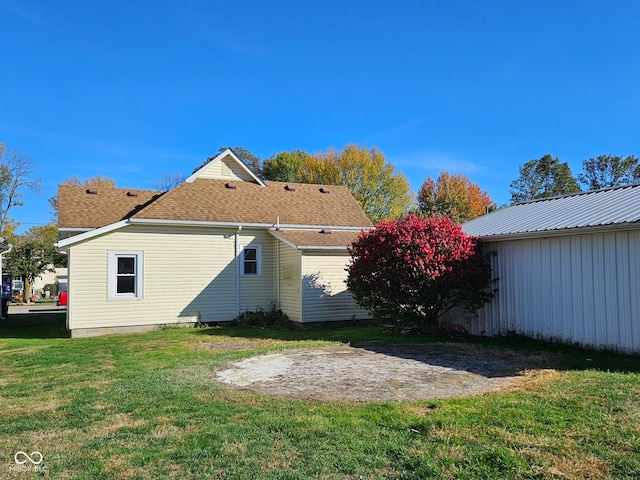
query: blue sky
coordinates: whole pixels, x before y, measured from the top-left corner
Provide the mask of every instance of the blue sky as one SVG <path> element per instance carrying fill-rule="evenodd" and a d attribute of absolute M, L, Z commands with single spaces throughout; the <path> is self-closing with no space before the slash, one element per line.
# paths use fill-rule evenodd
<path fill-rule="evenodd" d="M 428 176 L 435 178 L 443 170 L 467 175 L 501 205 L 510 201 L 509 184 L 518 177 L 518 166 L 549 153 L 569 162 L 575 176 L 582 170 L 582 160 L 604 154 L 640 156 L 640 1 L 443 1 L 439 0 L 297 1 L 166 1 L 114 0 L 108 2 L 70 1 L 0 0 L 0 143 L 33 159 L 43 180 L 41 195 L 26 194 L 25 205 L 11 211 L 24 229 L 51 221 L 47 199 L 56 194 L 56 185 L 75 175 L 82 179 L 97 175 L 114 178 L 118 187 L 149 188 L 167 171 L 188 174 L 222 146 L 243 146 L 264 159 L 279 151 L 301 149 L 312 153 L 352 143 L 379 148 L 417 190 Z"/>

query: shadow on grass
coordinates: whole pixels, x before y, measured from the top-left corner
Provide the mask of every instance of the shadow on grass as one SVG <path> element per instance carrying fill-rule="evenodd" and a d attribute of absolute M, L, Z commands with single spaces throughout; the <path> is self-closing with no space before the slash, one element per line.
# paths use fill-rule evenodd
<path fill-rule="evenodd" d="M 33 338 L 62 338 L 69 337 L 66 327 L 65 311 L 49 312 L 33 312 L 21 314 L 11 314 L 4 320 L 0 320 L 0 338 L 22 338 L 26 339 Z"/>
<path fill-rule="evenodd" d="M 589 349 L 562 343 L 541 341 L 519 336 L 499 337 L 483 337 L 467 335 L 442 335 L 422 336 L 393 333 L 390 328 L 379 326 L 333 328 L 287 329 L 280 329 L 273 327 L 248 327 L 226 326 L 201 329 L 197 334 L 211 336 L 299 341 L 322 341 L 339 342 L 372 351 L 420 361 L 423 355 L 419 350 L 428 351 L 430 344 L 441 348 L 442 343 L 453 343 L 473 351 L 479 364 L 492 357 L 512 354 L 535 359 L 539 364 L 536 368 L 549 368 L 559 370 L 591 370 L 621 373 L 640 373 L 640 355 L 627 355 L 614 352 Z M 399 348 L 389 348 L 397 345 Z"/>

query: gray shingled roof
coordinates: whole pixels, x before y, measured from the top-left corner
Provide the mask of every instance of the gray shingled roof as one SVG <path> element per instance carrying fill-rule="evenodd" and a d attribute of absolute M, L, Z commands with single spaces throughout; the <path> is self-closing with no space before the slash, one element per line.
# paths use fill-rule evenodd
<path fill-rule="evenodd" d="M 593 228 L 640 223 L 640 183 L 627 186 L 584 192 L 576 194 L 530 201 L 503 208 L 465 223 L 461 226 L 465 233 L 485 239 L 562 231 L 567 230 Z"/>

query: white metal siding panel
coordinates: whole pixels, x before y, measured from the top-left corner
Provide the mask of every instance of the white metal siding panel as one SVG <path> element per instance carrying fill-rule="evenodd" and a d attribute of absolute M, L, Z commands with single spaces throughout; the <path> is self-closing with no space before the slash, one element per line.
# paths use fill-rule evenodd
<path fill-rule="evenodd" d="M 480 310 L 478 321 L 472 326 L 475 334 L 496 335 L 515 333 L 541 339 L 558 340 L 587 346 L 639 353 L 640 349 L 640 327 L 639 323 L 640 303 L 638 292 L 640 285 L 640 230 L 614 232 L 486 243 L 485 248 L 498 254 L 492 258 L 493 276 L 499 278 L 498 291 L 493 301 Z"/>
<path fill-rule="evenodd" d="M 254 311 L 260 308 L 268 310 L 275 304 L 277 299 L 274 297 L 273 280 L 274 275 L 273 266 L 274 262 L 273 253 L 273 238 L 266 230 L 245 230 L 240 233 L 240 244 L 244 246 L 251 246 L 256 245 L 260 246 L 261 256 L 261 274 L 256 276 L 246 275 L 240 276 L 240 308 L 241 312 L 248 310 Z"/>
<path fill-rule="evenodd" d="M 149 227 L 130 226 L 71 247 L 69 282 L 69 329 L 84 328 L 161 324 L 193 321 L 199 316 L 202 321 L 217 321 L 234 319 L 236 313 L 235 300 L 234 231 L 188 228 L 165 228 L 160 232 Z M 143 300 L 119 301 L 107 300 L 107 256 L 110 249 L 144 250 L 144 296 Z"/>
<path fill-rule="evenodd" d="M 367 319 L 371 316 L 364 310 L 359 307 L 347 289 L 345 282 L 347 274 L 345 270 L 350 260 L 350 256 L 346 253 L 342 254 L 336 253 L 321 253 L 305 252 L 303 256 L 302 269 L 303 306 L 304 322 L 338 321 L 356 319 Z"/>
<path fill-rule="evenodd" d="M 291 321 L 302 322 L 302 293 L 301 289 L 302 267 L 302 258 L 301 251 L 297 250 L 279 241 L 280 263 L 279 271 L 280 293 L 280 308 L 285 312 Z"/>

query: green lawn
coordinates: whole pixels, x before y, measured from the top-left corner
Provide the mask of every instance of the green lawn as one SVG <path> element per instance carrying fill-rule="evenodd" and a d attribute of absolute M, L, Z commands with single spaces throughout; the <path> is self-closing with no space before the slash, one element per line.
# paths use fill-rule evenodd
<path fill-rule="evenodd" d="M 17 317 L 0 324 L 0 478 L 111 479 L 197 479 L 220 478 L 327 479 L 434 478 L 459 479 L 510 478 L 569 479 L 640 478 L 640 359 L 518 340 L 482 341 L 492 346 L 553 351 L 557 366 L 525 390 L 452 400 L 368 404 L 290 401 L 230 390 L 214 382 L 212 370 L 228 361 L 275 350 L 350 342 L 381 341 L 406 342 L 416 338 L 392 336 L 381 328 L 286 331 L 244 328 L 168 329 L 146 334 L 79 339 L 62 338 L 62 318 L 52 314 L 39 316 L 40 323 Z M 18 452 L 41 452 L 44 458 L 36 473 L 18 471 L 14 456 Z M 202 345 L 216 341 L 244 342 L 246 350 L 210 350 Z"/>

